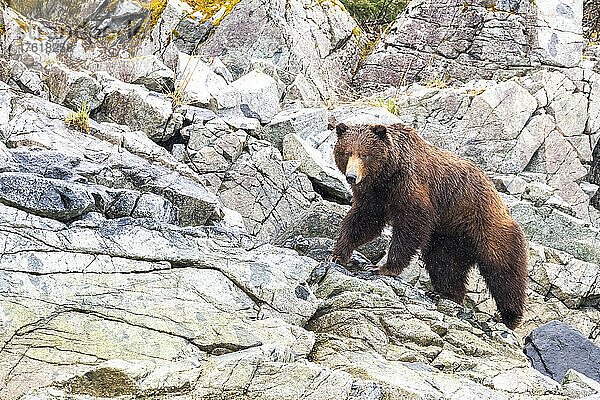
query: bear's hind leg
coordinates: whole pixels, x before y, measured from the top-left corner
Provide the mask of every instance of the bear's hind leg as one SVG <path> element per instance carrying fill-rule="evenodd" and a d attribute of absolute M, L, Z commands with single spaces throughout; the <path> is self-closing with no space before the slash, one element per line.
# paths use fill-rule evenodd
<path fill-rule="evenodd" d="M 474 263 L 474 258 L 471 251 L 460 238 L 456 238 L 439 235 L 433 235 L 428 245 L 423 251 L 422 257 L 434 288 L 435 292 L 443 298 L 449 299 L 459 304 L 463 304 L 466 291 L 466 286 L 468 278 L 468 274 Z"/>
<path fill-rule="evenodd" d="M 511 329 L 515 329 L 522 319 L 526 298 L 527 266 L 526 243 L 520 228 L 515 224 L 510 230 L 502 244 L 492 251 L 488 250 L 483 252 L 478 261 L 480 271 L 496 303 L 497 308 L 505 325 Z"/>

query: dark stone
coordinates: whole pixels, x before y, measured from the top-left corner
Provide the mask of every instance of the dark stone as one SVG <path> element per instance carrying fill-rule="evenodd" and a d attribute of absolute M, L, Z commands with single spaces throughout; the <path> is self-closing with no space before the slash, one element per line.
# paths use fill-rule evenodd
<path fill-rule="evenodd" d="M 184 121 L 184 126 L 201 123 L 204 124 L 209 121 L 213 119 L 218 118 L 214 111 L 193 106 L 189 105 L 182 105 L 175 110 L 183 115 Z"/>
<path fill-rule="evenodd" d="M 240 108 L 243 114 L 246 118 L 253 118 L 261 120 L 261 116 L 257 113 L 255 111 L 251 110 L 248 104 L 242 104 L 241 103 Z"/>
<path fill-rule="evenodd" d="M 579 331 L 564 323 L 557 321 L 552 321 L 532 331 L 532 332 L 525 340 L 525 353 L 535 369 L 557 381 L 561 382 L 568 370 L 573 369 L 600 383 L 600 347 L 596 345 Z"/>
<path fill-rule="evenodd" d="M 87 191 L 92 194 L 100 192 L 102 188 L 92 187 L 95 185 L 103 185 L 113 199 L 102 199 L 99 210 L 106 213 L 107 218 L 118 218 L 126 216 L 133 216 L 139 218 L 152 218 L 166 222 L 177 222 L 183 225 L 205 225 L 209 221 L 217 221 L 222 218 L 216 197 L 210 193 L 199 183 L 174 173 L 161 165 L 153 164 L 129 153 L 109 154 L 97 151 L 98 161 L 87 155 L 85 159 L 66 155 L 59 152 L 38 148 L 22 147 L 8 150 L 12 160 L 6 171 L 16 170 L 28 174 L 34 174 L 40 177 L 51 178 L 65 181 L 62 185 L 73 185 L 77 182 L 86 183 Z M 124 199 L 113 205 L 112 202 L 120 197 L 117 192 L 121 189 L 136 189 L 136 194 L 131 194 L 134 200 Z M 137 206 L 137 212 L 133 211 L 135 202 L 140 192 L 148 192 L 163 197 L 162 201 L 146 195 Z M 37 215 L 50 216 L 42 214 Z"/>
<path fill-rule="evenodd" d="M 295 290 L 295 293 L 297 297 L 303 300 L 307 300 L 310 294 L 309 290 L 304 286 L 300 285 L 298 285 Z"/>
<path fill-rule="evenodd" d="M 84 186 L 74 183 L 41 177 L 36 175 L 23 173 L 1 173 L 0 178 L 0 202 L 38 215 L 63 221 L 67 221 L 83 214 L 95 208 L 95 201 L 92 195 Z"/>
<path fill-rule="evenodd" d="M 600 184 L 600 140 L 596 145 L 593 151 L 592 160 L 593 158 L 590 168 L 589 176 L 587 180 L 592 183 L 596 184 Z"/>

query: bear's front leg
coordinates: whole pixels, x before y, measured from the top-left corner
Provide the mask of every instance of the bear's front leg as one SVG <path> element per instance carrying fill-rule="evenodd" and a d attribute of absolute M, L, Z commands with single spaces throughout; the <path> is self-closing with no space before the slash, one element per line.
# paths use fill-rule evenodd
<path fill-rule="evenodd" d="M 409 264 L 418 249 L 422 248 L 430 239 L 433 225 L 432 216 L 432 210 L 423 204 L 413 204 L 412 207 L 406 207 L 403 213 L 396 218 L 393 225 L 393 232 L 387 259 L 387 262 L 382 266 L 372 271 L 383 275 L 395 276 L 399 275 Z"/>
<path fill-rule="evenodd" d="M 420 246 L 421 241 L 416 237 L 411 237 L 406 234 L 408 233 L 400 233 L 402 229 L 393 228 L 393 232 L 387 259 L 386 263 L 382 266 L 377 268 L 373 268 L 372 272 L 382 275 L 395 276 L 399 275 L 408 265 Z"/>
<path fill-rule="evenodd" d="M 348 263 L 354 249 L 359 246 L 370 241 L 381 234 L 385 224 L 384 221 L 383 208 L 370 203 L 369 205 L 353 205 L 343 220 L 340 229 L 340 234 L 331 256 L 331 260 L 342 265 Z"/>

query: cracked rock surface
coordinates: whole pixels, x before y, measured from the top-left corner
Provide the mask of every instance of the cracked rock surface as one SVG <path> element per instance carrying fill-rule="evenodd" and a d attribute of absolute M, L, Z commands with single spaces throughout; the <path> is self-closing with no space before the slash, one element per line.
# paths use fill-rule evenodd
<path fill-rule="evenodd" d="M 31 20 L 9 8 L 0 8 L 0 48 L 9 60 L 0 59 L 0 396 L 1 400 L 173 399 L 180 400 L 320 399 L 361 400 L 414 399 L 569 399 L 600 395 L 596 350 L 600 340 L 600 156 L 599 83 L 595 55 L 581 60 L 580 5 L 572 0 L 473 2 L 415 0 L 377 44 L 354 80 L 365 91 L 397 85 L 400 71 L 408 80 L 426 83 L 390 89 L 362 102 L 340 104 L 368 44 L 347 11 L 336 1 L 287 1 L 227 0 L 204 3 L 171 0 L 151 13 L 132 0 L 69 2 L 46 1 L 51 17 L 62 17 L 68 4 L 89 20 L 92 35 L 115 34 L 113 45 L 134 40 L 122 30 L 144 26 L 135 57 L 118 45 L 119 58 L 106 60 L 91 38 L 70 37 L 68 53 L 81 62 L 66 65 L 46 52 L 20 51 L 15 41 L 49 42 L 66 39 L 51 21 Z M 356 250 L 347 269 L 327 261 L 351 199 L 345 181 L 333 164 L 334 122 L 376 124 L 408 123 L 432 143 L 473 160 L 488 173 L 529 240 L 528 302 L 522 325 L 513 333 L 497 322 L 496 307 L 476 269 L 471 273 L 465 307 L 436 297 L 418 256 L 398 279 L 363 273 L 365 266 L 385 263 L 391 230 Z M 549 361 L 546 370 L 523 354 L 524 339 L 531 331 L 560 333 L 537 347 Z M 64 119 L 84 103 L 90 106 L 89 131 L 67 126 Z M 560 346 L 584 343 L 588 352 L 560 352 Z M 557 319 L 576 329 L 555 329 Z"/>
<path fill-rule="evenodd" d="M 317 98 L 317 104 L 324 100 L 344 98 L 347 94 L 352 73 L 358 64 L 362 33 L 354 21 L 339 2 L 333 1 L 304 2 L 295 0 L 281 1 L 241 0 L 210 37 L 200 45 L 198 51 L 205 57 L 220 57 L 224 64 L 232 70 L 234 77 L 238 78 L 250 71 L 253 59 L 264 59 L 277 67 L 277 75 L 290 90 L 289 98 L 304 97 L 298 94 L 299 76 L 303 86 L 309 86 L 300 90 L 307 92 L 313 92 L 317 94 L 306 98 Z"/>
<path fill-rule="evenodd" d="M 91 365 L 111 359 L 173 360 L 180 359 L 200 361 L 210 354 L 222 354 L 271 343 L 286 345 L 300 355 L 307 354 L 314 339 L 312 334 L 300 328 L 310 317 L 318 305 L 306 282 L 315 264 L 313 260 L 296 256 L 293 251 L 264 246 L 254 249 L 245 237 L 234 237 L 220 229 L 196 228 L 184 229 L 145 220 L 120 219 L 107 221 L 101 218 L 79 221 L 68 225 L 2 206 L 2 254 L 0 261 L 2 296 L 0 300 L 3 318 L 2 335 L 1 380 L 7 383 L 3 395 L 14 399 L 14 394 L 27 388 L 49 383 L 59 374 L 83 371 Z"/>
<path fill-rule="evenodd" d="M 440 81 L 466 82 L 472 79 L 503 79 L 524 74 L 541 65 L 561 67 L 576 67 L 581 62 L 584 45 L 582 34 L 583 2 L 575 0 L 549 0 L 538 4 L 527 0 L 489 2 L 484 0 L 468 2 L 453 0 L 440 3 L 434 0 L 411 1 L 406 10 L 378 41 L 372 54 L 368 56 L 355 78 L 356 84 L 366 90 L 376 90 L 391 86 L 399 86 L 407 83 Z"/>

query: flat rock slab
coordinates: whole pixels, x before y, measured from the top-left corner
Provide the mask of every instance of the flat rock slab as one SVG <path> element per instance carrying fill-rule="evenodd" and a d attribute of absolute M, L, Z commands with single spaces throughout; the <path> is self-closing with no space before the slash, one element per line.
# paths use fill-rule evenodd
<path fill-rule="evenodd" d="M 600 383 L 600 347 L 596 345 L 577 330 L 560 321 L 552 321 L 536 329 L 526 338 L 525 352 L 535 368 L 544 374 L 558 381 L 562 381 L 569 369 L 573 369 Z"/>
<path fill-rule="evenodd" d="M 84 186 L 69 182 L 45 178 L 30 174 L 2 173 L 0 177 L 0 202 L 40 215 L 66 221 L 79 216 L 92 209 L 95 205 L 94 199 Z"/>
<path fill-rule="evenodd" d="M 317 263 L 292 251 L 267 245 L 254 249 L 250 239 L 218 228 L 181 228 L 171 225 L 128 218 L 112 220 L 86 219 L 67 225 L 56 220 L 40 217 L 0 204 L 0 246 L 3 250 L 0 259 L 0 330 L 0 379 L 7 384 L 0 388 L 0 398 L 14 399 L 28 388 L 47 385 L 59 375 L 79 373 L 100 362 L 111 359 L 172 361 L 182 359 L 197 363 L 209 354 L 224 354 L 271 343 L 288 346 L 296 355 L 306 357 L 314 342 L 314 335 L 302 328 L 317 308 L 317 300 L 306 282 Z"/>

